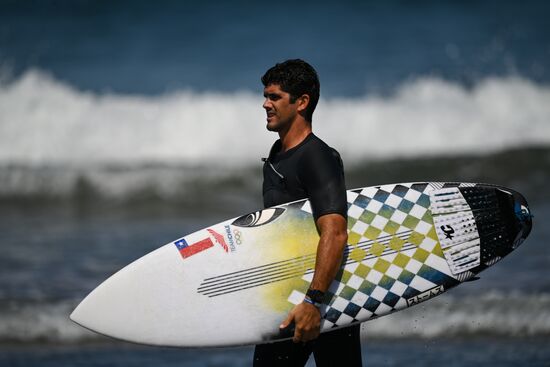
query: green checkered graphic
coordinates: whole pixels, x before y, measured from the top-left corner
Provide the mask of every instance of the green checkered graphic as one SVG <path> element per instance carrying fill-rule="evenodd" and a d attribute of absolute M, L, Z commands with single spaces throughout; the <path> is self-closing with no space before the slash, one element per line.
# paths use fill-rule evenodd
<path fill-rule="evenodd" d="M 407 299 L 439 285 L 442 279 L 448 282 L 454 281 L 441 249 L 431 216 L 429 191 L 433 189 L 427 184 L 411 184 L 409 185 L 390 185 L 368 188 L 348 193 L 348 247 L 346 264 L 330 289 L 329 294 L 331 298 L 324 317 L 324 328 L 336 327 L 354 322 L 367 320 L 407 306 Z M 294 291 L 288 301 L 295 303 L 301 299 L 298 291 Z M 305 288 L 311 282 L 313 274 L 309 273 L 303 277 Z M 309 202 L 301 209 L 310 212 Z"/>

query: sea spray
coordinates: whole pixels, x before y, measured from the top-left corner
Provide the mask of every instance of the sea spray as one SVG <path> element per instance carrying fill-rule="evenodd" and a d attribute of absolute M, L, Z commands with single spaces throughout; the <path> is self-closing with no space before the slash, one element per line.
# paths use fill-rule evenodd
<path fill-rule="evenodd" d="M 550 337 L 550 294 L 524 294 L 516 291 L 509 294 L 494 291 L 483 295 L 467 295 L 459 297 L 449 293 L 409 309 L 362 324 L 363 337 L 369 340 L 383 338 L 395 339 L 420 337 L 428 339 L 447 338 L 457 338 L 486 335 L 496 337 Z M 79 343 L 93 341 L 109 341 L 109 339 L 77 326 L 68 319 L 68 315 L 78 302 L 66 300 L 55 302 L 32 302 L 14 301 L 9 305 L 0 305 L 0 343 L 12 342 L 27 343 L 45 342 L 52 343 Z"/>

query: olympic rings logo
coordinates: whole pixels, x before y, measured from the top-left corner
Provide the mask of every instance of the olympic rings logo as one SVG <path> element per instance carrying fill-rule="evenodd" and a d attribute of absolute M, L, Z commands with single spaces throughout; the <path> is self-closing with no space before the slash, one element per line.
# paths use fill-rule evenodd
<path fill-rule="evenodd" d="M 235 242 L 237 245 L 241 245 L 242 243 L 242 239 L 241 232 L 239 230 L 235 229 L 233 231 L 233 238 Z"/>

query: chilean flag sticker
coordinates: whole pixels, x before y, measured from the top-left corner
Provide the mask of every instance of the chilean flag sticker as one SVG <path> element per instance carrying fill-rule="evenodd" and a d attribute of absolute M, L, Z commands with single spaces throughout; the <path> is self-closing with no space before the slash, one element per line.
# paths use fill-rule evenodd
<path fill-rule="evenodd" d="M 215 246 L 210 238 L 207 238 L 195 243 L 189 245 L 186 240 L 182 238 L 174 242 L 181 255 L 184 259 L 196 254 L 209 248 Z"/>

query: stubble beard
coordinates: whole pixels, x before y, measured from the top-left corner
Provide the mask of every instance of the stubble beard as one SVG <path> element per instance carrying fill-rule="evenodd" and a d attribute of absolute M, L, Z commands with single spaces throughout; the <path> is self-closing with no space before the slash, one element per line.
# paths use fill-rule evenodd
<path fill-rule="evenodd" d="M 284 123 L 280 121 L 275 121 L 273 122 L 268 122 L 266 125 L 267 130 L 273 132 L 279 132 L 282 130 Z"/>
<path fill-rule="evenodd" d="M 273 124 L 269 124 L 269 122 L 266 126 L 267 130 L 271 132 L 278 132 L 280 131 L 280 127 L 276 125 Z"/>
<path fill-rule="evenodd" d="M 290 118 L 284 119 L 280 119 L 278 115 L 275 116 L 275 121 L 269 122 L 267 123 L 266 127 L 268 131 L 275 132 L 279 133 L 288 129 L 292 123 L 292 119 Z"/>

